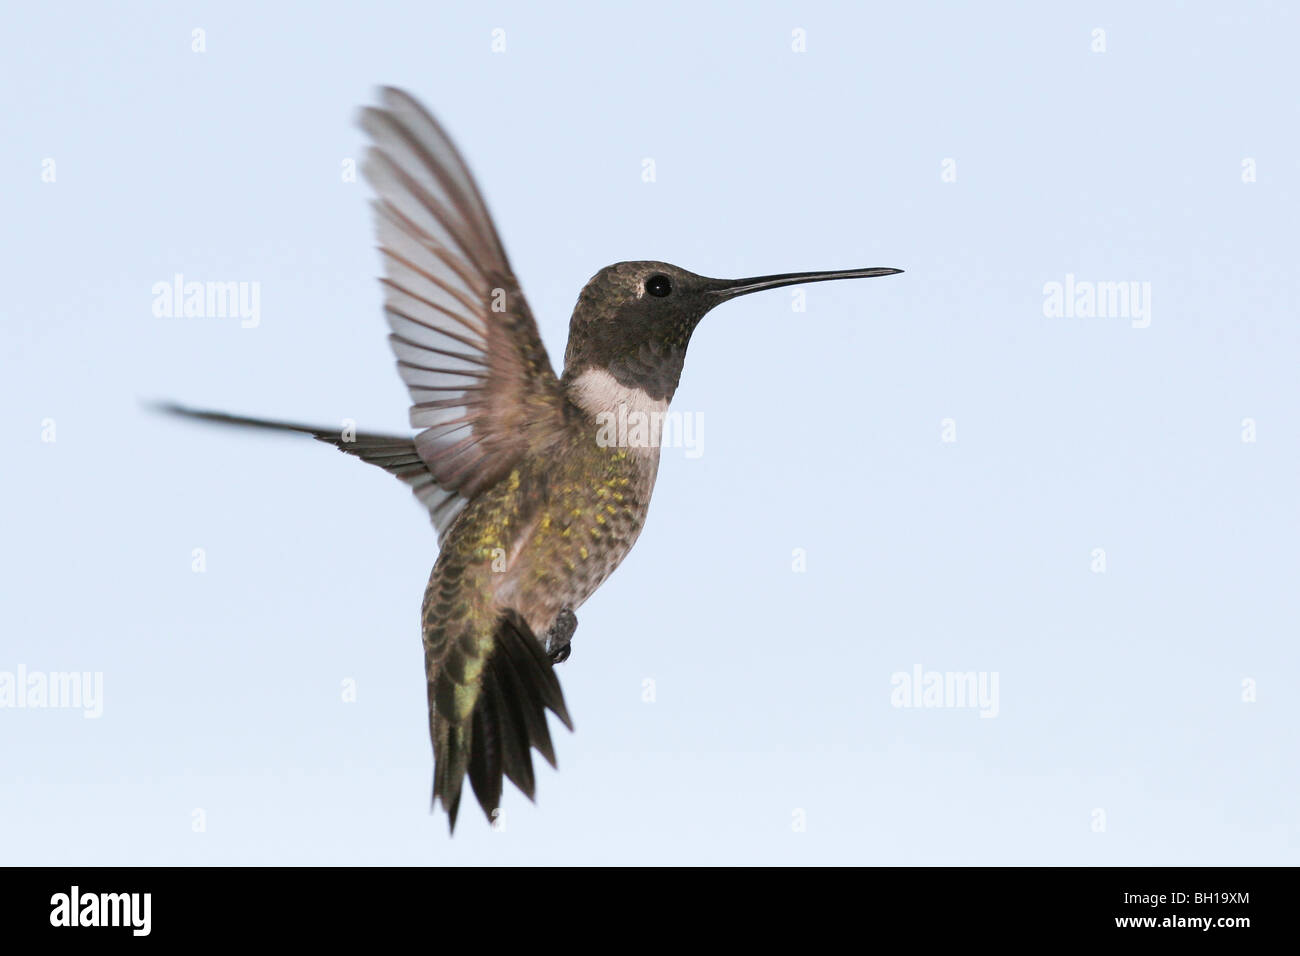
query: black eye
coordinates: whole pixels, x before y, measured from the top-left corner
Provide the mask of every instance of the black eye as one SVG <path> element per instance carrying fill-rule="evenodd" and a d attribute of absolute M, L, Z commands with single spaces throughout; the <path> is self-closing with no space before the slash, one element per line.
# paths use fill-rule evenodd
<path fill-rule="evenodd" d="M 655 274 L 648 279 L 645 284 L 645 288 L 648 293 L 657 297 L 664 297 L 670 294 L 672 290 L 672 284 L 670 278 L 663 274 Z"/>

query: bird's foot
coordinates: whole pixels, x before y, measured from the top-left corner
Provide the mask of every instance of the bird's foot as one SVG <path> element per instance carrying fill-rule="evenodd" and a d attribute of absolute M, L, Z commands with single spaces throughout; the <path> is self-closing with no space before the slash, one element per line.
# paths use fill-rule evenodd
<path fill-rule="evenodd" d="M 577 626 L 576 616 L 570 608 L 564 608 L 557 616 L 554 622 L 546 634 L 545 646 L 548 651 L 552 665 L 562 663 L 568 659 L 571 653 L 571 640 Z"/>

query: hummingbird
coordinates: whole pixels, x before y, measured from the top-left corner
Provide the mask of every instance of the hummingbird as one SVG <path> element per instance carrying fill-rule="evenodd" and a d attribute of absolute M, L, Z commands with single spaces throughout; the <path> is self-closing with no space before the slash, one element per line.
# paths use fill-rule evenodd
<path fill-rule="evenodd" d="M 678 385 L 692 332 L 711 309 L 743 295 L 803 283 L 894 275 L 900 268 L 868 268 L 788 273 L 732 280 L 709 278 L 661 261 L 624 261 L 600 269 L 582 289 L 571 317 L 563 373 L 557 377 L 484 200 L 465 161 L 444 129 L 416 99 L 397 88 L 383 88 L 377 105 L 362 108 L 358 123 L 370 140 L 362 172 L 374 190 L 373 217 L 383 269 L 383 306 L 398 371 L 409 390 L 411 436 L 365 433 L 167 405 L 162 409 L 189 418 L 311 435 L 407 483 L 431 519 L 440 545 L 423 597 L 421 617 L 430 733 L 434 755 L 433 804 L 441 803 L 453 833 L 466 776 L 489 822 L 496 818 L 506 777 L 533 800 L 535 783 L 531 750 L 556 766 L 546 711 L 573 729 L 554 667 L 569 657 L 580 607 L 625 558 L 642 530 L 656 478 L 661 448 L 656 441 L 610 440 L 612 420 L 665 413 Z"/>

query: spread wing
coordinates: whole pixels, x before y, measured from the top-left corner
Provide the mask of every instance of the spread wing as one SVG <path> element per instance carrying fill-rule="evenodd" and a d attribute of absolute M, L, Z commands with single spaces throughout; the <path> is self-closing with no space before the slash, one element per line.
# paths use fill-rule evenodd
<path fill-rule="evenodd" d="M 411 426 L 423 429 L 414 439 L 417 451 L 438 486 L 465 499 L 502 478 L 527 449 L 545 446 L 563 425 L 563 394 L 531 314 L 473 178 L 449 137 L 428 112 L 406 93 L 387 87 L 380 92 L 381 106 L 364 108 L 359 121 L 372 140 L 363 171 L 376 192 L 375 221 L 384 267 L 385 312 L 392 332 L 389 340 L 412 398 Z"/>
<path fill-rule="evenodd" d="M 152 406 L 158 411 L 194 420 L 274 431 L 299 433 L 309 435 L 360 459 L 383 468 L 406 483 L 429 512 L 440 539 L 463 508 L 466 499 L 437 485 L 419 455 L 411 438 L 369 433 L 351 434 L 336 428 L 231 414 L 217 411 L 190 408 L 173 403 L 159 403 Z"/>

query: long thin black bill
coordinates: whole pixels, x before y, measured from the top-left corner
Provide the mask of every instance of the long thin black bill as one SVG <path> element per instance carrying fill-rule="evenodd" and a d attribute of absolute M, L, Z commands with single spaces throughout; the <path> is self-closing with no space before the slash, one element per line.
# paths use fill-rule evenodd
<path fill-rule="evenodd" d="M 903 273 L 901 269 L 880 267 L 832 271 L 791 273 L 741 279 L 730 281 L 711 291 L 720 298 L 728 298 L 763 290 L 798 284 L 843 279 L 876 277 Z"/>

